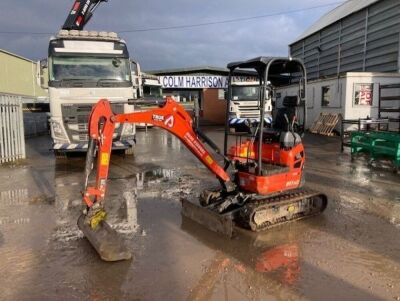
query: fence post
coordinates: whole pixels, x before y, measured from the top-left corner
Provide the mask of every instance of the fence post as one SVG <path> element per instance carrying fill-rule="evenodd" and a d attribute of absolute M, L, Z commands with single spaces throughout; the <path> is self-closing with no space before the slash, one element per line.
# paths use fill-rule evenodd
<path fill-rule="evenodd" d="M 17 147 L 18 143 L 16 134 L 17 130 L 16 117 L 17 110 L 16 103 L 16 99 L 14 98 L 10 98 L 10 119 L 11 129 L 10 127 L 11 145 L 12 148 L 11 153 L 11 160 L 13 161 L 17 159 L 17 157 L 19 150 Z"/>
<path fill-rule="evenodd" d="M 3 96 L 0 95 L 0 163 L 4 163 L 5 151 L 4 138 L 3 131 L 5 127 L 4 126 L 5 118 L 3 113 L 4 111 L 3 100 Z"/>
<path fill-rule="evenodd" d="M 5 128 L 6 132 L 5 137 L 6 150 L 5 154 L 6 162 L 9 162 L 10 160 L 10 147 L 11 149 L 10 140 L 10 134 L 9 127 L 10 123 L 9 102 L 9 98 L 10 97 L 6 96 L 5 101 Z"/>
<path fill-rule="evenodd" d="M 19 127 L 19 131 L 21 139 L 20 138 L 21 146 L 21 153 L 22 159 L 25 159 L 26 157 L 25 141 L 24 130 L 23 110 L 22 105 L 22 99 L 23 98 L 19 97 L 19 123 L 18 121 Z"/>

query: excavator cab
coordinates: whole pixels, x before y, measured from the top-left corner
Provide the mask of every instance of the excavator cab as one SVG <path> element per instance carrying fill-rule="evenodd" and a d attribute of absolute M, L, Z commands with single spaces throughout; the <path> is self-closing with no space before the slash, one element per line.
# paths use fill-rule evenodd
<path fill-rule="evenodd" d="M 229 115 L 229 109 L 233 101 L 232 96 L 232 88 L 234 75 L 237 70 L 255 72 L 259 81 L 259 123 L 248 123 L 249 129 L 248 133 L 233 133 L 228 130 L 228 124 L 226 124 L 224 147 L 226 156 L 235 161 L 239 168 L 248 171 L 250 166 L 255 166 L 255 176 L 263 176 L 263 174 L 270 174 L 272 170 L 290 170 L 296 167 L 282 159 L 283 155 L 303 157 L 299 154 L 304 154 L 301 137 L 304 130 L 306 118 L 306 95 L 305 91 L 306 75 L 305 68 L 300 60 L 288 58 L 264 57 L 258 57 L 247 61 L 235 62 L 228 64 L 229 74 L 227 109 L 227 120 Z M 273 99 L 273 118 L 272 127 L 266 125 L 263 117 L 265 113 L 265 102 L 269 99 Z M 228 148 L 229 136 L 234 136 L 235 142 L 233 147 Z M 298 88 L 293 91 L 283 88 L 297 83 Z M 299 161 L 296 166 L 300 168 L 303 164 Z M 298 183 L 297 179 L 288 183 Z M 281 99 L 282 93 L 288 94 Z M 273 156 L 278 152 L 279 156 Z M 299 169 L 299 174 L 303 173 Z"/>
<path fill-rule="evenodd" d="M 286 145 L 288 140 L 292 140 L 288 133 L 295 133 L 301 136 L 304 132 L 306 117 L 306 91 L 305 87 L 306 79 L 306 75 L 305 68 L 302 62 L 296 59 L 288 58 L 264 57 L 258 57 L 251 60 L 231 63 L 227 66 L 230 71 L 229 76 L 228 98 L 227 105 L 227 121 L 229 117 L 231 105 L 234 101 L 232 94 L 233 81 L 235 74 L 238 70 L 254 72 L 257 76 L 259 83 L 259 96 L 258 100 L 259 106 L 259 122 L 255 123 L 247 122 L 248 132 L 254 136 L 257 134 L 261 137 L 261 131 L 263 136 L 275 140 L 277 140 L 283 132 L 282 141 Z M 262 117 L 265 116 L 265 102 L 270 99 L 273 106 L 272 113 L 273 119 L 272 126 Z M 283 97 L 281 95 L 288 92 L 283 90 L 285 86 L 297 84 L 298 89 L 291 89 L 291 94 Z M 242 136 L 240 134 L 235 136 Z"/>
<path fill-rule="evenodd" d="M 233 181 L 236 188 L 232 190 L 204 191 L 200 197 L 201 208 L 187 201 L 182 202 L 184 215 L 214 231 L 232 236 L 236 226 L 258 231 L 264 230 L 277 225 L 317 214 L 323 211 L 327 204 L 326 195 L 303 188 L 304 182 L 305 151 L 302 141 L 306 119 L 306 74 L 304 64 L 299 60 L 288 58 L 258 57 L 247 61 L 235 62 L 228 64 L 229 74 L 228 97 L 226 105 L 226 119 L 224 141 L 225 171 L 230 167 L 234 170 Z M 232 91 L 233 81 L 237 70 L 254 72 L 258 77 L 259 85 L 258 93 L 259 113 L 258 122 L 247 122 L 248 131 L 237 132 L 230 129 L 230 113 L 231 103 L 235 101 Z M 265 102 L 274 98 L 273 118 L 272 126 L 264 120 L 265 112 Z M 277 97 L 285 93 L 285 98 Z"/>

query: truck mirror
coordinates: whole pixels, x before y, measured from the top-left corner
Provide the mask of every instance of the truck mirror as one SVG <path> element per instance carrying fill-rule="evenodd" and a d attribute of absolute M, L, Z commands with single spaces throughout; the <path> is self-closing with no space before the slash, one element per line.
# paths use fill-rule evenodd
<path fill-rule="evenodd" d="M 36 71 L 36 78 L 38 86 L 39 86 L 43 89 L 48 89 L 48 83 L 47 79 L 48 69 L 48 64 L 47 59 L 43 59 L 37 62 Z"/>
<path fill-rule="evenodd" d="M 268 100 L 272 98 L 273 96 L 273 89 L 272 91 L 271 87 L 267 87 L 265 93 L 265 100 Z"/>
<path fill-rule="evenodd" d="M 136 62 L 131 60 L 130 63 L 131 61 L 131 70 L 132 74 L 138 75 L 138 66 Z"/>
<path fill-rule="evenodd" d="M 131 71 L 133 87 L 136 92 L 136 97 L 138 98 L 142 98 L 143 96 L 143 88 L 142 90 L 143 82 L 142 75 L 140 65 L 139 63 L 132 60 L 130 61 L 131 65 Z"/>

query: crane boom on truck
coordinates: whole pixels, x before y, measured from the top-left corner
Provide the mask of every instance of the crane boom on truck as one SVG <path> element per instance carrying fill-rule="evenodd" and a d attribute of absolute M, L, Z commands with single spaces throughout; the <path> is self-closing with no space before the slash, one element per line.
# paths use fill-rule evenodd
<path fill-rule="evenodd" d="M 236 69 L 255 69 L 259 77 L 259 124 L 249 124 L 250 132 L 241 134 L 229 132 L 229 110 L 227 110 L 223 151 L 195 126 L 190 116 L 183 107 L 170 98 L 163 101 L 157 100 L 159 108 L 127 114 L 118 114 L 113 112 L 108 100 L 102 99 L 93 107 L 89 122 L 89 147 L 86 160 L 85 173 L 85 185 L 83 193 L 83 201 L 86 207 L 78 222 L 79 227 L 104 260 L 112 261 L 128 259 L 131 255 L 116 232 L 105 221 L 106 213 L 104 207 L 110 160 L 112 136 L 117 124 L 149 123 L 166 130 L 177 137 L 219 181 L 221 188 L 213 191 L 203 191 L 198 202 L 182 200 L 182 214 L 215 231 L 232 237 L 235 225 L 255 231 L 264 230 L 277 225 L 315 215 L 323 211 L 327 204 L 327 195 L 302 187 L 304 183 L 305 150 L 300 135 L 295 132 L 294 123 L 303 122 L 296 128 L 301 128 L 305 123 L 305 115 L 300 119 L 301 107 L 305 107 L 306 97 L 305 80 L 299 79 L 298 95 L 285 96 L 282 108 L 277 109 L 273 129 L 264 127 L 265 99 L 271 99 L 273 89 L 299 75 L 305 78 L 305 68 L 301 61 L 289 58 L 281 58 L 260 57 L 251 60 L 229 64 L 230 76 L 227 109 L 232 101 L 232 78 Z M 89 177 L 94 165 L 96 149 L 98 150 L 96 181 L 94 185 L 89 185 Z M 208 152 L 203 143 L 207 144 L 218 154 L 222 155 L 224 162 L 223 166 Z M 237 141 L 228 148 L 228 138 L 233 135 Z M 232 172 L 227 171 L 231 166 Z"/>
<path fill-rule="evenodd" d="M 75 1 L 71 10 L 62 28 L 64 30 L 83 30 L 84 26 L 88 23 L 97 7 L 103 2 L 107 2 L 109 0 L 78 0 Z"/>
<path fill-rule="evenodd" d="M 63 156 L 68 152 L 87 151 L 88 143 L 88 137 L 87 132 L 89 115 L 94 104 L 102 97 L 109 99 L 114 111 L 120 113 L 130 113 L 134 111 L 134 106 L 128 103 L 128 99 L 137 99 L 137 93 L 133 86 L 131 73 L 132 63 L 130 59 L 127 45 L 115 32 L 100 32 L 83 30 L 92 16 L 94 11 L 104 0 L 76 0 L 62 28 L 57 35 L 50 38 L 47 63 L 48 69 L 48 88 L 50 108 L 50 126 L 54 152 L 56 156 Z M 135 143 L 136 127 L 130 124 L 118 126 L 113 136 L 113 149 L 123 150 L 127 154 L 132 154 Z"/>

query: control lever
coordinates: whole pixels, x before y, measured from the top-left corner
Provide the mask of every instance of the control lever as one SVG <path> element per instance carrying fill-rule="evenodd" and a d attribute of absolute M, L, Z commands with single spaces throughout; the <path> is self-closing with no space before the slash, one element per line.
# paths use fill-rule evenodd
<path fill-rule="evenodd" d="M 291 124 L 288 117 L 286 113 L 285 112 L 284 117 L 285 119 L 288 127 L 287 130 L 288 131 L 292 132 L 291 131 Z"/>

